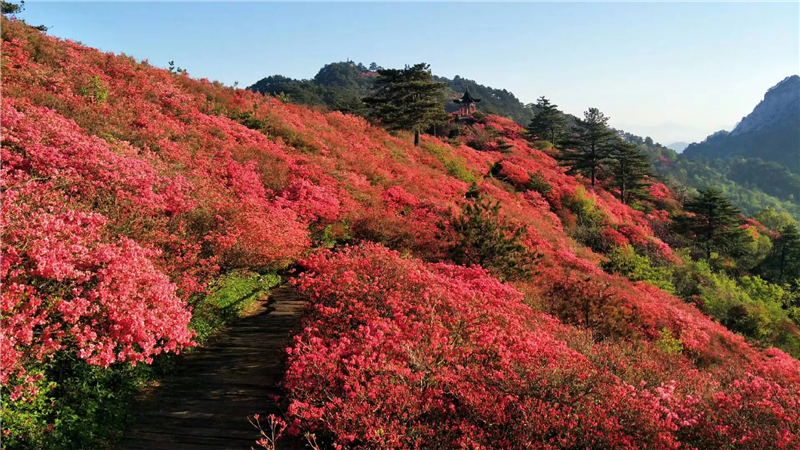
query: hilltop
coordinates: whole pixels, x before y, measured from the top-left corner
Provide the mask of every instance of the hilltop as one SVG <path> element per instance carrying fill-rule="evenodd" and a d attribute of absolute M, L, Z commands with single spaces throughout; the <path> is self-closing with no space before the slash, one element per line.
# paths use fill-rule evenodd
<path fill-rule="evenodd" d="M 284 275 L 312 305 L 288 353 L 283 399 L 289 433 L 314 432 L 321 443 L 366 448 L 458 447 L 547 448 L 792 448 L 800 445 L 800 363 L 784 351 L 797 351 L 798 330 L 782 302 L 791 303 L 790 293 L 756 278 L 744 285 L 673 248 L 672 219 L 683 214 L 680 198 L 660 182 L 650 185 L 647 201 L 623 205 L 612 187 L 567 174 L 548 143 L 530 141 L 520 124 L 490 114 L 442 139 L 425 134 L 416 148 L 408 132 L 390 133 L 360 117 L 336 111 L 325 113 L 276 98 L 152 67 L 145 62 L 49 37 L 19 22 L 2 20 L 2 225 L 2 334 L 3 434 L 6 447 L 107 447 L 112 440 L 94 419 L 107 421 L 119 386 L 132 370 L 193 346 L 202 330 L 195 326 L 217 281 L 238 273 Z M 768 242 L 770 231 L 754 220 L 742 227 L 758 243 Z"/>
<path fill-rule="evenodd" d="M 283 94 L 287 100 L 293 103 L 317 106 L 323 105 L 331 110 L 365 115 L 365 110 L 359 101 L 368 94 L 377 74 L 378 65 L 374 62 L 369 67 L 349 61 L 326 64 L 311 80 L 297 80 L 278 75 L 273 75 L 262 79 L 247 88 L 254 91 L 275 96 Z M 506 89 L 495 89 L 456 75 L 452 80 L 434 75 L 434 79 L 447 85 L 446 95 L 448 99 L 464 93 L 466 89 L 482 100 L 477 106 L 478 110 L 510 118 L 522 125 L 527 125 L 533 116 L 533 111 Z M 457 110 L 457 105 L 448 101 L 445 105 L 449 113 Z"/>
<path fill-rule="evenodd" d="M 763 99 L 748 116 L 744 117 L 731 132 L 720 131 L 707 137 L 703 142 L 689 145 L 684 152 L 688 157 L 727 158 L 738 156 L 748 158 L 759 158 L 767 162 L 774 162 L 789 168 L 794 174 L 800 174 L 800 76 L 793 75 L 786 78 L 768 90 Z"/>

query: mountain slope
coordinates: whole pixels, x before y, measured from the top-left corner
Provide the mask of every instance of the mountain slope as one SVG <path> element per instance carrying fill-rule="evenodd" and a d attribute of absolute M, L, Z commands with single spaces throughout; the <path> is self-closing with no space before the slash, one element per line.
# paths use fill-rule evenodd
<path fill-rule="evenodd" d="M 331 110 L 364 115 L 366 111 L 360 103 L 360 99 L 369 94 L 376 72 L 367 72 L 363 65 L 350 62 L 338 62 L 325 65 L 312 80 L 297 80 L 277 75 L 264 78 L 247 88 L 253 91 L 274 96 L 285 94 L 292 103 L 310 105 L 325 105 Z M 533 116 L 533 112 L 511 93 L 504 89 L 495 89 L 458 76 L 451 80 L 443 77 L 434 76 L 434 80 L 447 83 L 447 97 L 461 96 L 468 87 L 472 94 L 483 100 L 476 105 L 478 110 L 507 117 L 523 125 L 527 125 Z M 457 105 L 448 100 L 444 107 L 450 112 L 457 110 Z"/>
<path fill-rule="evenodd" d="M 794 75 L 786 78 L 768 90 L 763 99 L 755 108 L 752 113 L 745 117 L 731 132 L 721 131 L 711 135 L 703 142 L 689 145 L 684 152 L 688 157 L 723 158 L 738 156 L 749 158 L 759 158 L 768 162 L 775 162 L 785 166 L 795 173 L 800 174 L 800 76 Z"/>
<path fill-rule="evenodd" d="M 680 264 L 677 256 L 653 231 L 667 228 L 675 201 L 661 184 L 653 187 L 658 201 L 642 212 L 621 204 L 612 193 L 564 173 L 548 149 L 530 148 L 518 123 L 492 115 L 447 142 L 426 135 L 416 148 L 407 135 L 393 136 L 354 115 L 319 112 L 263 95 L 152 68 L 129 57 L 109 54 L 45 36 L 20 23 L 3 20 L 2 34 L 3 238 L 2 367 L 4 434 L 20 436 L 9 447 L 88 448 L 74 441 L 83 435 L 54 419 L 74 413 L 63 406 L 61 361 L 68 360 L 77 374 L 104 369 L 124 377 L 131 361 L 142 363 L 191 345 L 191 308 L 220 274 L 301 267 L 290 275 L 313 306 L 288 356 L 286 409 L 292 432 L 313 431 L 326 442 L 357 447 L 475 447 L 668 448 L 743 445 L 797 447 L 800 430 L 800 363 L 779 349 L 756 347 L 703 314 L 698 307 L 654 286 L 603 271 L 604 253 L 628 246 L 659 261 Z M 510 228 L 536 266 L 512 282 L 497 266 L 457 266 L 455 252 L 469 238 L 458 218 Z M 469 216 L 481 199 L 497 205 L 497 213 Z M 90 411 L 105 415 L 108 397 Z M 576 241 L 589 234 L 590 247 Z"/>

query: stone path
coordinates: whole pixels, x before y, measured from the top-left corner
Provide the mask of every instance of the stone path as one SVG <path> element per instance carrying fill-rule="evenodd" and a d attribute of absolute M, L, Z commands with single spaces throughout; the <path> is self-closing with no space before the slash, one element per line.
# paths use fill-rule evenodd
<path fill-rule="evenodd" d="M 248 449 L 253 448 L 260 433 L 248 422 L 247 417 L 257 413 L 264 417 L 270 414 L 281 414 L 272 396 L 279 394 L 278 384 L 284 375 L 285 349 L 291 342 L 291 333 L 298 329 L 305 304 L 291 287 L 283 286 L 273 290 L 269 297 L 253 315 L 238 320 L 200 349 L 179 358 L 176 374 L 152 389 L 136 408 L 137 420 L 125 433 L 120 445 L 122 449 L 160 449 L 181 450 Z"/>

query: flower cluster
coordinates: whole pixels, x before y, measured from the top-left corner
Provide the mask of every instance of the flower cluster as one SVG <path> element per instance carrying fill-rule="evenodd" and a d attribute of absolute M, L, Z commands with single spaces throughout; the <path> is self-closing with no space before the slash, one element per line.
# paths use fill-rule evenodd
<path fill-rule="evenodd" d="M 369 244 L 347 248 L 337 253 L 319 253 L 302 262 L 307 269 L 296 281 L 297 286 L 315 305 L 291 348 L 285 386 L 289 393 L 290 434 L 309 429 L 341 446 L 411 448 L 419 446 L 499 448 L 723 448 L 796 447 L 800 421 L 795 409 L 800 397 L 790 389 L 748 373 L 731 380 L 700 373 L 678 357 L 662 354 L 653 347 L 640 348 L 635 362 L 624 355 L 634 350 L 623 344 L 594 343 L 586 333 L 580 333 L 526 306 L 523 293 L 494 280 L 484 270 L 405 259 L 377 244 Z M 605 289 L 605 298 L 612 299 L 610 287 L 585 286 L 568 295 L 590 297 Z M 582 286 L 576 278 L 569 286 Z M 603 311 L 600 302 L 591 309 Z"/>
<path fill-rule="evenodd" d="M 567 234 L 587 218 L 574 208 L 577 193 L 597 224 L 592 230 L 608 246 L 632 245 L 657 257 L 676 258 L 662 238 L 679 206 L 664 185 L 651 186 L 652 212 L 645 214 L 619 202 L 610 192 L 569 175 L 548 152 L 530 147 L 519 124 L 491 115 L 448 142 L 425 135 L 417 148 L 406 135 L 392 136 L 360 117 L 320 111 L 154 68 L 125 56 L 112 55 L 48 37 L 18 22 L 3 19 L 2 64 L 2 274 L 1 380 L 18 401 L 38 380 L 32 369 L 59 352 L 70 352 L 100 367 L 119 362 L 149 362 L 153 356 L 192 345 L 189 302 L 221 271 L 239 268 L 259 270 L 286 267 L 307 256 L 316 242 L 372 241 L 337 253 L 319 253 L 304 262 L 310 271 L 297 282 L 316 307 L 292 348 L 286 384 L 290 394 L 292 429 L 311 427 L 340 444 L 366 447 L 413 446 L 641 448 L 797 446 L 800 363 L 777 349 L 758 350 L 685 302 L 650 285 L 602 272 L 603 245 L 583 247 Z M 503 285 L 476 266 L 468 269 L 448 265 L 447 242 L 439 227 L 478 195 L 498 201 L 503 215 L 523 229 L 519 242 L 541 257 L 531 278 Z M 665 333 L 682 343 L 675 354 L 663 355 L 658 346 Z M 751 233 L 767 232 L 754 222 Z"/>

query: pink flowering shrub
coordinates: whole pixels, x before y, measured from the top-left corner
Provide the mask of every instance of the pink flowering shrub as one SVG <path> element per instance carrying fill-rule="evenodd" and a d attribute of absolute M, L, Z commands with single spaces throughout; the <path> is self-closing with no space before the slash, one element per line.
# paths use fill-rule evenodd
<path fill-rule="evenodd" d="M 212 279 L 231 269 L 269 270 L 288 267 L 309 255 L 317 243 L 374 242 L 335 253 L 316 253 L 304 262 L 310 271 L 297 284 L 315 307 L 291 352 L 287 386 L 290 394 L 292 431 L 315 429 L 329 441 L 355 446 L 642 448 L 796 446 L 799 362 L 779 350 L 756 348 L 680 299 L 652 286 L 602 272 L 603 253 L 625 243 L 653 258 L 678 261 L 665 240 L 680 205 L 665 186 L 654 183 L 646 213 L 629 208 L 600 186 L 566 174 L 551 154 L 529 145 L 522 126 L 491 114 L 449 142 L 425 135 L 419 148 L 355 116 L 324 112 L 141 64 L 131 57 L 108 54 L 43 35 L 19 22 L 3 20 L 2 62 L 2 226 L 0 356 L 4 400 L 24 410 L 33 401 L 48 362 L 67 355 L 92 368 L 129 366 L 192 345 L 190 303 L 200 301 Z M 519 243 L 541 257 L 530 277 L 505 286 L 478 267 L 466 269 L 448 265 L 448 242 L 438 226 L 477 194 L 499 202 L 502 215 L 520 226 Z M 581 245 L 573 232 L 586 221 L 587 211 L 597 219 L 590 231 L 602 242 L 595 246 Z M 30 435 L 41 435 L 54 416 L 49 409 L 43 422 L 29 425 Z M 661 354 L 665 334 L 680 342 L 674 354 Z M 591 209 L 572 208 L 577 192 Z M 748 223 L 754 236 L 767 232 L 755 223 Z"/>
<path fill-rule="evenodd" d="M 727 385 L 693 369 L 681 360 L 647 347 L 639 349 L 639 362 L 629 367 L 623 346 L 592 343 L 567 327 L 527 306 L 522 293 L 491 278 L 484 270 L 408 260 L 376 244 L 367 244 L 333 253 L 317 253 L 302 263 L 308 269 L 296 281 L 299 290 L 310 298 L 314 307 L 289 352 L 289 367 L 284 384 L 289 394 L 290 434 L 308 429 L 337 446 L 411 448 L 416 446 L 502 448 L 676 448 L 777 445 L 784 449 L 798 444 L 799 417 L 793 410 L 800 397 L 778 384 L 744 374 Z M 604 288 L 586 285 L 584 297 Z"/>
<path fill-rule="evenodd" d="M 62 208 L 51 203 L 46 211 L 32 205 L 43 200 L 42 193 L 30 184 L 17 190 L 5 192 L 3 196 L 3 254 L 2 331 L 3 365 L 0 375 L 3 384 L 9 383 L 11 377 L 22 378 L 27 363 L 44 360 L 55 352 L 67 348 L 75 348 L 78 356 L 90 363 L 107 367 L 116 361 L 150 362 L 153 356 L 165 351 L 176 351 L 191 344 L 192 334 L 187 328 L 191 316 L 184 301 L 176 295 L 176 286 L 152 264 L 153 254 L 128 238 L 106 243 L 101 233 L 106 220 L 102 215 Z"/>

